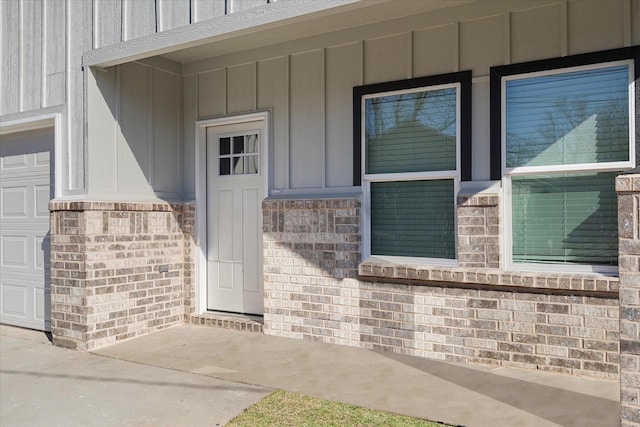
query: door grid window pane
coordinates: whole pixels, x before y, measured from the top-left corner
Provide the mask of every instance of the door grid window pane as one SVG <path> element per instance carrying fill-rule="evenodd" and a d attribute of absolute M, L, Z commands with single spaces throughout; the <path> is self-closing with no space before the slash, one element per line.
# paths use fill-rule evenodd
<path fill-rule="evenodd" d="M 219 139 L 220 147 L 220 162 L 219 175 L 237 175 L 258 174 L 260 161 L 259 146 L 259 134 L 250 134 L 228 137 L 223 137 Z"/>

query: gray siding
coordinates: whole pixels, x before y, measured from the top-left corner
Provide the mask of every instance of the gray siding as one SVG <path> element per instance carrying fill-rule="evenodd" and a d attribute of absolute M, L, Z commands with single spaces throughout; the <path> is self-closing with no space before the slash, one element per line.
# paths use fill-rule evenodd
<path fill-rule="evenodd" d="M 155 59 L 142 62 L 129 63 L 103 70 L 94 70 L 89 78 L 95 79 L 96 86 L 90 85 L 89 99 L 91 115 L 102 119 L 89 121 L 88 138 L 91 144 L 88 150 L 88 167 L 89 194 L 97 198 L 122 196 L 126 194 L 144 199 L 153 196 L 169 200 L 180 200 L 182 192 L 182 140 L 183 136 L 182 117 L 182 102 L 183 84 L 180 65 L 166 60 Z"/>
<path fill-rule="evenodd" d="M 81 64 L 76 58 L 84 52 L 220 16 L 230 13 L 265 5 L 269 0 L 34 0 L 1 0 L 0 5 L 0 14 L 2 42 L 0 47 L 2 96 L 0 100 L 0 115 L 23 112 L 65 103 L 71 94 L 66 94 L 67 77 L 76 81 L 76 75 L 65 76 L 68 59 L 72 64 Z M 74 41 L 80 38 L 89 40 L 80 46 Z M 79 65 L 75 65 L 69 74 L 76 74 Z"/>
<path fill-rule="evenodd" d="M 637 44 L 640 38 L 640 0 L 579 1 L 557 1 L 533 2 L 484 2 L 352 29 L 254 50 L 184 64 L 185 79 L 196 95 L 185 99 L 185 124 L 187 128 L 198 119 L 250 111 L 255 108 L 273 111 L 272 189 L 295 192 L 335 191 L 352 185 L 352 86 L 467 70 L 472 70 L 474 78 L 473 91 L 473 180 L 489 180 L 489 67 L 621 47 Z M 185 194 L 193 194 L 195 182 L 193 156 L 185 156 Z M 193 152 L 194 136 L 190 133 L 184 140 L 189 153 Z"/>
<path fill-rule="evenodd" d="M 352 185 L 352 86 L 471 69 L 474 77 L 473 135 L 474 139 L 473 180 L 488 180 L 488 70 L 492 66 L 640 44 L 640 0 L 606 0 L 600 1 L 560 0 L 480 2 L 353 28 L 183 64 L 170 63 L 166 60 L 138 62 L 102 71 L 86 71 L 79 66 L 84 52 L 265 4 L 268 0 L 5 0 L 0 2 L 1 33 L 0 60 L 0 116 L 11 118 L 34 114 L 43 109 L 58 107 L 63 113 L 63 163 L 63 193 L 89 188 L 92 193 L 127 191 L 138 194 L 192 197 L 195 190 L 195 120 L 263 109 L 272 110 L 271 188 L 295 192 L 334 192 Z M 84 90 L 94 91 L 89 103 L 91 117 L 101 117 L 86 128 Z M 88 89 L 94 74 L 101 88 Z M 85 177 L 85 167 L 93 175 Z M 112 166 L 111 173 L 100 174 Z"/>

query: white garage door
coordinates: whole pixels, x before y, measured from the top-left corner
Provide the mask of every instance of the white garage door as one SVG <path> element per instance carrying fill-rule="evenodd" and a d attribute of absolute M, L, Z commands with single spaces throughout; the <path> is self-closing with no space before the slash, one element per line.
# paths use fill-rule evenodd
<path fill-rule="evenodd" d="M 54 195 L 53 161 L 54 139 L 53 129 L 43 129 L 33 131 L 1 135 L 0 140 L 0 322 L 42 330 L 50 330 L 50 247 L 48 202 Z"/>

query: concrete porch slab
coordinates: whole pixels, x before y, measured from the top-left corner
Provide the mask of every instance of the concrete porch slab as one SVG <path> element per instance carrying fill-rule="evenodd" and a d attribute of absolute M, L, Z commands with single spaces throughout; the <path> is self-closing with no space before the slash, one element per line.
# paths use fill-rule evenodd
<path fill-rule="evenodd" d="M 97 355 L 221 379 L 238 383 L 303 393 L 309 395 L 457 425 L 474 426 L 516 425 L 521 426 L 619 426 L 619 386 L 617 382 L 518 369 L 460 365 L 419 358 L 377 353 L 362 349 L 213 328 L 185 325 L 172 328 L 95 351 Z"/>

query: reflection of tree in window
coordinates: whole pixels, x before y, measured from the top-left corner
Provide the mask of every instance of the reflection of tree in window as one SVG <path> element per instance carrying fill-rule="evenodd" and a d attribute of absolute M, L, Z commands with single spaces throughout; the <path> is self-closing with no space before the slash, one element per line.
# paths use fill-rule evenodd
<path fill-rule="evenodd" d="M 512 80 L 507 82 L 507 137 L 507 167 L 547 166 L 549 173 L 512 177 L 513 261 L 518 262 L 554 262 L 616 265 L 617 257 L 617 219 L 614 180 L 615 172 L 598 172 L 598 164 L 629 160 L 628 66 L 619 66 Z M 583 172 L 565 172 L 563 165 L 581 165 Z"/>
<path fill-rule="evenodd" d="M 507 82 L 507 167 L 572 164 L 627 160 L 628 148 L 628 72 L 626 66 L 607 68 L 512 80 Z"/>
<path fill-rule="evenodd" d="M 452 88 L 424 92 L 393 95 L 366 100 L 367 173 L 390 173 L 447 170 L 456 168 L 456 90 Z"/>

